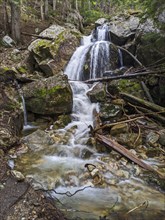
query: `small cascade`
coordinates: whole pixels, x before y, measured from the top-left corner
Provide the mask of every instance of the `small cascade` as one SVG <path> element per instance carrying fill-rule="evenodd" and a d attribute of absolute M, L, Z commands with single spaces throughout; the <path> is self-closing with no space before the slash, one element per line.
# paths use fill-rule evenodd
<path fill-rule="evenodd" d="M 90 68 L 90 79 L 98 78 L 103 76 L 103 73 L 107 70 L 108 70 L 110 55 L 110 43 L 107 41 L 97 41 L 93 46 L 91 50 L 90 57 L 91 55 Z"/>
<path fill-rule="evenodd" d="M 96 40 L 99 41 L 109 41 L 110 40 L 109 37 L 109 29 L 107 25 L 107 24 L 102 25 L 104 26 L 98 26 L 96 32 Z"/>
<path fill-rule="evenodd" d="M 122 68 L 124 66 L 123 61 L 123 55 L 121 49 L 118 49 L 119 59 L 120 68 Z"/>
<path fill-rule="evenodd" d="M 27 120 L 27 113 L 25 104 L 25 100 L 23 94 L 21 94 L 22 103 L 23 107 L 24 119 L 24 127 L 26 127 L 28 125 Z"/>
<path fill-rule="evenodd" d="M 109 33 L 108 27 L 105 23 L 103 26 L 99 26 L 96 31 L 94 41 L 92 35 L 87 36 L 83 38 L 81 42 L 82 44 L 74 53 L 65 70 L 65 74 L 67 75 L 70 80 L 78 80 L 83 81 L 84 79 L 84 74 L 83 76 L 84 70 L 84 64 L 89 63 L 89 74 L 88 78 L 92 79 L 95 78 L 102 77 L 104 72 L 109 69 L 110 57 L 110 50 Z M 88 60 L 90 57 L 90 63 Z"/>

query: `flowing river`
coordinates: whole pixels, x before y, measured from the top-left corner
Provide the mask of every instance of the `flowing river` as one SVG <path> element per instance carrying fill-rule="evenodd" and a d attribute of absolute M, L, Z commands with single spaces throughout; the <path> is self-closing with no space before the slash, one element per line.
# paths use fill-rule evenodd
<path fill-rule="evenodd" d="M 91 85 L 87 85 L 81 81 L 87 78 L 84 75 L 84 66 L 88 55 L 90 54 L 90 77 L 91 79 L 103 76 L 104 71 L 109 70 L 110 50 L 107 32 L 107 25 L 98 28 L 95 40 L 91 35 L 83 39 L 81 46 L 77 48 L 66 68 L 65 73 L 71 81 L 70 83 L 73 93 L 73 104 L 72 121 L 63 129 L 48 131 L 48 133 L 41 131 L 36 132 L 37 137 L 33 138 L 33 133 L 31 136 L 29 145 L 34 149 L 18 158 L 15 163 L 15 169 L 20 170 L 28 178 L 34 178 L 36 182 L 34 186 L 39 188 L 54 189 L 51 193 L 51 196 L 60 201 L 59 206 L 64 212 L 69 219 L 95 220 L 104 219 L 109 219 L 113 220 L 120 219 L 136 219 L 141 220 L 146 219 L 164 219 L 165 203 L 165 197 L 163 193 L 149 186 L 138 176 L 140 168 L 136 164 L 126 163 L 124 159 L 119 162 L 116 161 L 115 154 L 103 153 L 98 153 L 97 148 L 92 142 L 89 132 L 89 126 L 93 126 L 93 113 L 99 111 L 99 105 L 95 103 L 91 103 L 86 93 L 92 89 Z M 121 68 L 123 66 L 122 55 L 119 50 Z M 87 170 L 91 168 L 94 173 L 91 175 Z M 126 213 L 130 210 L 135 208 L 134 212 Z M 99 178 L 95 182 L 96 175 Z"/>

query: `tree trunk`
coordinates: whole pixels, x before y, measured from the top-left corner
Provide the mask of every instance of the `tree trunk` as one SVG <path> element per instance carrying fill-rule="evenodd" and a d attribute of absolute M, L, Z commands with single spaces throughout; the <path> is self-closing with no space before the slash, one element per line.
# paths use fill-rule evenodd
<path fill-rule="evenodd" d="M 9 33 L 9 23 L 7 9 L 7 1 L 5 0 L 3 0 L 3 13 L 4 27 L 5 34 Z"/>
<path fill-rule="evenodd" d="M 10 2 L 11 8 L 11 26 L 12 38 L 16 41 L 14 42 L 19 43 L 20 41 L 21 36 L 20 31 L 20 14 L 21 16 L 20 9 L 20 1 L 18 2 L 16 2 L 13 0 Z"/>
<path fill-rule="evenodd" d="M 56 9 L 56 5 L 57 1 L 55 0 L 53 0 L 53 8 L 54 12 Z"/>
<path fill-rule="evenodd" d="M 45 0 L 45 19 L 49 18 L 48 17 L 49 8 L 49 4 L 48 0 Z"/>
<path fill-rule="evenodd" d="M 45 1 L 41 0 L 40 4 L 40 8 L 41 18 L 43 20 L 45 20 L 44 9 L 44 2 Z"/>

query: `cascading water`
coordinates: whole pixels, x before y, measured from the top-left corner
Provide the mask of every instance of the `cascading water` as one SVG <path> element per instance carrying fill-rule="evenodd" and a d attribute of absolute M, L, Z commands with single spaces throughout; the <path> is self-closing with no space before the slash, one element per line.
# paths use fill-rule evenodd
<path fill-rule="evenodd" d="M 147 186 L 144 185 L 144 182 L 133 177 L 130 182 L 130 176 L 126 179 L 117 180 L 116 173 L 118 172 L 116 160 L 110 154 L 99 154 L 95 148 L 88 145 L 89 137 L 89 125 L 93 125 L 93 112 L 98 110 L 98 105 L 90 102 L 87 93 L 91 87 L 81 81 L 87 78 L 83 76 L 86 60 L 90 57 L 88 78 L 92 78 L 101 77 L 108 68 L 110 56 L 110 43 L 108 40 L 107 26 L 103 25 L 102 27 L 98 27 L 95 40 L 91 35 L 83 38 L 81 46 L 77 48 L 66 68 L 65 73 L 70 80 L 70 84 L 73 92 L 73 103 L 72 122 L 68 124 L 65 128 L 48 133 L 55 142 L 47 141 L 48 137 L 39 143 L 41 136 L 39 136 L 39 140 L 32 140 L 32 148 L 37 148 L 36 152 L 32 151 L 22 157 L 17 166 L 18 169 L 22 169 L 27 176 L 32 177 L 40 183 L 39 188 L 42 185 L 47 188 L 54 189 L 60 193 L 51 193 L 55 198 L 59 199 L 61 203 L 65 205 L 64 209 L 67 211 L 67 218 L 72 219 L 94 220 L 101 219 L 99 216 L 110 216 L 111 220 L 121 219 L 119 215 L 115 216 L 115 211 L 124 210 L 129 210 L 137 206 L 146 200 L 150 200 L 150 209 L 158 210 L 162 210 L 164 205 L 164 199 L 163 195 Z M 94 186 L 90 175 L 87 175 L 85 165 L 88 164 L 93 164 L 98 167 L 98 171 L 104 180 L 102 185 L 98 186 Z M 67 196 L 69 192 L 74 194 L 74 196 Z M 92 186 L 81 191 L 82 188 Z M 133 166 L 130 165 L 130 169 L 134 169 Z M 146 212 L 143 216 L 149 216 Z M 154 200 L 156 196 L 157 201 Z M 121 60 L 120 65 L 122 66 Z"/>

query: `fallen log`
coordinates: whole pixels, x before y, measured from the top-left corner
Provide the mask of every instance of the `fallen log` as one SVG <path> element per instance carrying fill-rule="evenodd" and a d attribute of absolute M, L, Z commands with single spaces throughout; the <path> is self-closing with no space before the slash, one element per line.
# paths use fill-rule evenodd
<path fill-rule="evenodd" d="M 159 175 L 159 177 L 164 179 L 165 178 L 160 172 L 156 170 L 151 166 L 147 164 L 141 160 L 137 158 L 137 157 L 124 147 L 115 141 L 110 138 L 108 138 L 102 135 L 98 134 L 95 135 L 96 140 L 97 140 L 101 143 L 105 144 L 108 147 L 116 151 L 122 155 L 126 157 L 143 168 L 147 170 L 151 171 L 158 175 Z"/>
<path fill-rule="evenodd" d="M 113 81 L 111 80 L 125 79 L 129 79 L 136 78 L 140 77 L 147 76 L 155 74 L 160 74 L 165 73 L 165 70 L 158 70 L 160 71 L 156 70 L 158 71 L 147 71 L 135 73 L 130 72 L 132 73 L 129 73 L 129 72 L 125 75 L 114 75 L 109 77 L 105 77 L 93 79 L 90 79 L 83 82 L 87 83 L 102 82 Z M 109 71 L 105 71 L 105 74 L 112 73 Z"/>
<path fill-rule="evenodd" d="M 121 97 L 125 100 L 133 104 L 143 107 L 147 109 L 156 112 L 154 113 L 158 112 L 162 115 L 165 115 L 165 108 L 156 104 L 150 102 L 139 98 L 129 94 L 125 93 L 120 93 Z"/>

